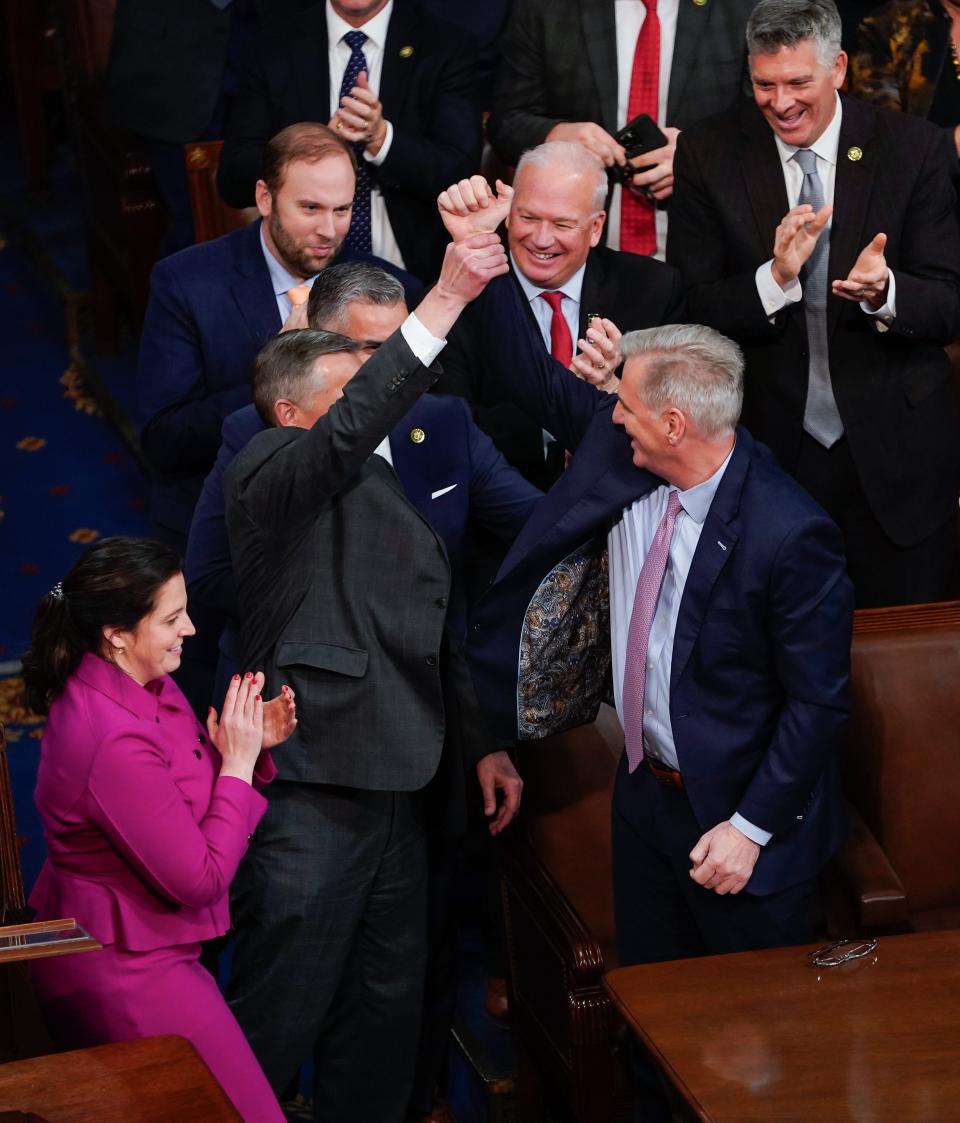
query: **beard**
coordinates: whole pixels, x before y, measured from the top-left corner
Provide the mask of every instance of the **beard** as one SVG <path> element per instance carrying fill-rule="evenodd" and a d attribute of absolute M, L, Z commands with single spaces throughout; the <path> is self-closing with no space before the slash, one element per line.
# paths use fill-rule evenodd
<path fill-rule="evenodd" d="M 299 245 L 282 224 L 275 208 L 268 217 L 268 227 L 272 240 L 286 267 L 292 275 L 305 278 L 312 277 L 334 261 L 344 239 L 326 239 L 314 238 L 312 245 L 330 246 L 330 253 L 325 256 L 318 256 L 305 247 Z"/>

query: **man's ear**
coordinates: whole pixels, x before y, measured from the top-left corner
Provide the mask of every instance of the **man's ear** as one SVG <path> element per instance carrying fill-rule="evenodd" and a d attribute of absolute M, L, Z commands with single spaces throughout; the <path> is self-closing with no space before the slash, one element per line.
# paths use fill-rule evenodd
<path fill-rule="evenodd" d="M 261 216 L 265 218 L 269 217 L 272 212 L 272 195 L 264 180 L 260 179 L 256 182 L 255 191 L 255 200 L 257 209 Z"/>
<path fill-rule="evenodd" d="M 592 225 L 589 247 L 594 248 L 599 244 L 601 238 L 604 225 L 607 216 L 605 211 L 600 211 L 591 219 Z"/>
<path fill-rule="evenodd" d="M 666 432 L 668 443 L 672 446 L 679 444 L 685 434 L 687 424 L 687 420 L 684 413 L 675 407 L 671 406 L 665 412 L 664 417 L 667 425 Z"/>
<path fill-rule="evenodd" d="M 299 425 L 299 406 L 294 402 L 288 399 L 277 399 L 274 404 L 274 410 L 275 422 L 278 427 L 290 427 Z"/>

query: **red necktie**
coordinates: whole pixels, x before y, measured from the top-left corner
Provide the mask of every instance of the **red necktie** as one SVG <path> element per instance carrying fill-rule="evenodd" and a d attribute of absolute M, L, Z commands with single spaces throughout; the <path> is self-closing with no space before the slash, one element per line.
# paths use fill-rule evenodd
<path fill-rule="evenodd" d="M 637 39 L 632 68 L 627 111 L 627 122 L 642 113 L 648 114 L 654 121 L 658 120 L 659 103 L 660 25 L 656 10 L 657 0 L 642 0 L 646 9 L 644 21 Z M 653 254 L 656 250 L 655 207 L 653 201 L 625 186 L 621 193 L 621 214 L 620 249 L 639 254 Z"/>
<path fill-rule="evenodd" d="M 550 333 L 551 344 L 550 351 L 552 357 L 557 360 L 565 367 L 569 367 L 572 361 L 573 353 L 573 343 L 569 327 L 561 309 L 563 293 L 558 291 L 540 293 L 539 296 L 549 304 L 552 310 Z"/>

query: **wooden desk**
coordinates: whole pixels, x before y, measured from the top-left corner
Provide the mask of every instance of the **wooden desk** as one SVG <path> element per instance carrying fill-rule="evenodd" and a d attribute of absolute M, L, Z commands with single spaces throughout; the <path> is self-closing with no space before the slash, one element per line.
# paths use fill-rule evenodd
<path fill-rule="evenodd" d="M 0 1065 L 0 1111 L 34 1112 L 51 1123 L 242 1123 L 241 1118 L 191 1044 L 177 1036 L 158 1036 L 127 1043 L 121 1043 L 51 1055 Z"/>
<path fill-rule="evenodd" d="M 873 955 L 834 968 L 815 968 L 806 957 L 807 948 L 790 948 L 622 968 L 605 975 L 604 986 L 634 1032 L 643 1041 L 686 1104 L 690 1118 L 711 1123 L 844 1123 L 943 1123 L 960 1118 L 960 930 L 882 937 Z"/>

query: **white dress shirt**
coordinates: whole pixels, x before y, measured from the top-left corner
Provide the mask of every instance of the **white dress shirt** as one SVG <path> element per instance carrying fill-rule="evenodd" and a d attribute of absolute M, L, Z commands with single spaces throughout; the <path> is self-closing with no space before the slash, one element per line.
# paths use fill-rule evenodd
<path fill-rule="evenodd" d="M 678 491 L 681 508 L 674 529 L 667 564 L 648 639 L 643 727 L 645 752 L 669 768 L 680 770 L 670 715 L 670 685 L 674 638 L 685 584 L 706 518 L 732 454 L 732 450 L 711 477 L 686 491 Z M 648 552 L 667 507 L 671 486 L 663 485 L 626 508 L 607 534 L 613 687 L 616 709 L 622 720 L 623 685 L 630 621 L 639 577 Z M 754 842 L 764 846 L 772 835 L 734 814 L 729 821 Z"/>
<path fill-rule="evenodd" d="M 615 14 L 617 57 L 617 129 L 622 128 L 627 122 L 629 93 L 637 38 L 646 17 L 646 7 L 641 0 L 615 0 Z M 658 0 L 657 11 L 660 28 L 659 105 L 656 120 L 661 127 L 665 124 L 669 86 L 675 40 L 679 0 Z M 611 197 L 607 225 L 607 245 L 614 249 L 620 249 L 621 186 L 614 187 Z M 664 260 L 667 231 L 667 212 L 658 208 L 655 213 L 657 248 L 655 257 Z"/>
<path fill-rule="evenodd" d="M 342 39 L 349 31 L 360 30 L 368 37 L 362 48 L 368 67 L 367 76 L 370 89 L 379 94 L 385 43 L 393 4 L 392 0 L 375 16 L 359 28 L 354 28 L 333 11 L 330 0 L 326 0 L 326 14 L 328 49 L 330 116 L 339 108 L 341 84 L 352 51 Z M 375 186 L 371 192 L 371 218 L 372 252 L 402 269 L 405 265 L 388 218 L 386 206 L 380 191 Z M 378 167 L 386 158 L 393 141 L 393 126 L 387 118 L 384 106 L 386 137 L 377 155 L 373 157 L 364 152 L 363 159 Z"/>
<path fill-rule="evenodd" d="M 842 123 L 842 104 L 838 94 L 835 111 L 830 123 L 809 149 L 815 153 L 817 171 L 823 187 L 824 205 L 833 204 L 840 131 Z M 802 286 L 798 276 L 783 290 L 772 275 L 772 258 L 756 270 L 757 289 L 767 315 L 771 318 L 783 308 L 802 299 Z M 774 133 L 777 149 L 781 160 L 789 208 L 797 206 L 803 181 L 803 172 L 793 157 L 799 148 L 786 144 Z M 878 330 L 886 330 L 895 313 L 895 279 L 890 271 L 887 299 L 882 308 L 874 309 L 866 300 L 860 303 L 861 309 L 867 314 L 878 318 Z M 826 229 L 832 227 L 832 216 Z"/>

